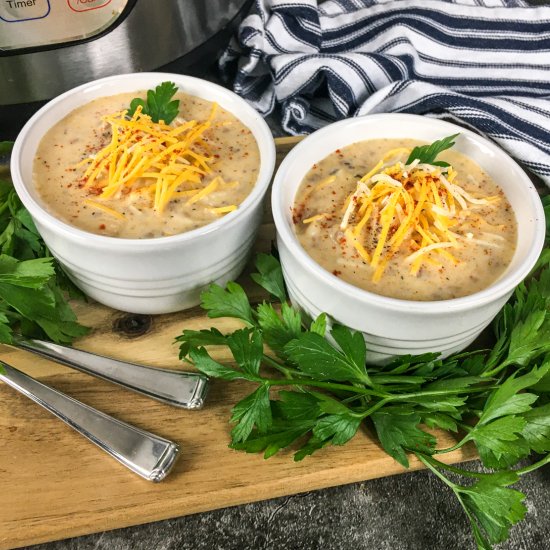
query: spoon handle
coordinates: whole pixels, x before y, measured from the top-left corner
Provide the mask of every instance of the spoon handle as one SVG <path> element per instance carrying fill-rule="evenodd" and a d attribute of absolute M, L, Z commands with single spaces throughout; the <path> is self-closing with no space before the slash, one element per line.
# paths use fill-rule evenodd
<path fill-rule="evenodd" d="M 42 383 L 0 360 L 0 380 L 18 391 L 46 409 L 138 475 L 150 481 L 157 482 L 163 480 L 170 471 L 178 456 L 179 446 L 173 442 L 120 421 L 72 398 Z"/>
<path fill-rule="evenodd" d="M 154 368 L 118 360 L 77 349 L 45 341 L 16 337 L 14 340 L 16 347 L 29 351 L 89 374 L 117 384 L 127 389 L 140 393 L 157 400 L 178 407 L 188 409 L 200 409 L 203 405 L 208 387 L 208 379 L 205 375 L 166 369 Z"/>

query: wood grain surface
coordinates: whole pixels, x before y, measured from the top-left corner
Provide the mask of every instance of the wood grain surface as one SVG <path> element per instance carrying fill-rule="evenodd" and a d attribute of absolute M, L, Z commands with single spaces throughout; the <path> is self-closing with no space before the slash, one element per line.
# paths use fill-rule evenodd
<path fill-rule="evenodd" d="M 185 411 L 167 406 L 57 364 L 5 346 L 0 346 L 0 359 L 91 406 L 124 421 L 178 442 L 182 448 L 181 458 L 168 478 L 160 484 L 152 484 L 133 474 L 47 412 L 7 386 L 0 386 L 0 549 L 6 549 L 138 524 L 286 495 L 400 473 L 405 470 L 382 450 L 367 431 L 362 431 L 345 447 L 325 449 L 299 463 L 293 463 L 291 450 L 265 461 L 261 456 L 234 451 L 228 448 L 230 426 L 228 422 L 231 408 L 250 388 L 242 381 L 230 383 L 213 382 L 204 409 L 200 411 Z M 92 303 L 77 303 L 75 308 L 82 323 L 92 328 L 91 334 L 75 343 L 76 347 L 121 359 L 136 361 L 153 366 L 184 368 L 179 360 L 174 339 L 184 328 L 199 329 L 214 326 L 223 331 L 234 330 L 238 324 L 228 319 L 208 320 L 199 307 L 175 314 L 151 317 L 126 314 Z M 275 234 L 268 207 L 256 246 L 256 250 L 268 250 Z M 448 462 L 457 462 L 474 458 L 473 448 L 468 447 L 444 456 Z M 277 142 L 280 159 L 297 142 L 297 138 L 281 138 Z M 251 283 L 245 273 L 240 281 L 258 301 L 264 297 L 262 291 Z M 218 360 L 228 359 L 227 354 L 217 352 Z M 411 469 L 419 469 L 419 463 L 413 459 Z"/>

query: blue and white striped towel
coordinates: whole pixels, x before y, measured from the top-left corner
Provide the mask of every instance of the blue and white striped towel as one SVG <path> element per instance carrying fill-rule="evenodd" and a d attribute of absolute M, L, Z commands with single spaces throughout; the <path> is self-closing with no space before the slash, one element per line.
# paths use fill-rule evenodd
<path fill-rule="evenodd" d="M 381 112 L 401 112 L 423 114 L 457 120 L 494 140 L 550 186 L 550 7 L 529 7 L 521 0 L 458 0 L 454 1 L 429 0 L 257 0 L 255 13 L 247 17 L 240 26 L 239 33 L 220 60 L 222 71 L 234 78 L 234 89 L 265 116 L 280 105 L 283 128 L 291 134 L 308 133 L 332 121 L 346 117 Z"/>

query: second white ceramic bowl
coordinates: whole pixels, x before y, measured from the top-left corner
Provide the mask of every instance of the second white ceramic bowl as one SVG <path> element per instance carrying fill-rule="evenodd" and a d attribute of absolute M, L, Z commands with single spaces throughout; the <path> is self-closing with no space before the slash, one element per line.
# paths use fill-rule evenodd
<path fill-rule="evenodd" d="M 243 100 L 231 91 L 212 83 L 183 75 L 160 73 L 140 73 L 116 76 L 95 81 L 70 90 L 48 103 L 31 118 L 19 134 L 12 153 L 11 172 L 17 193 L 28 210 L 48 247 L 78 287 L 91 297 L 104 304 L 125 311 L 139 313 L 165 313 L 183 309 L 199 304 L 200 292 L 212 281 L 222 285 L 238 276 L 244 267 L 252 246 L 263 212 L 263 198 L 270 183 L 275 161 L 275 147 L 271 132 L 262 117 Z M 192 231 L 173 236 L 153 239 L 121 239 L 88 233 L 62 222 L 47 211 L 33 186 L 33 160 L 38 146 L 45 133 L 61 119 L 78 107 L 100 97 L 154 88 L 163 81 L 174 81 L 180 91 L 217 103 L 240 119 L 253 133 L 260 151 L 260 168 L 256 184 L 251 193 L 236 210 L 208 225 Z"/>
<path fill-rule="evenodd" d="M 272 205 L 281 262 L 291 300 L 313 318 L 324 311 L 338 322 L 363 333 L 369 352 L 369 362 L 382 362 L 399 355 L 438 352 L 445 356 L 466 348 L 490 322 L 508 299 L 516 285 L 522 281 L 533 267 L 543 246 L 545 231 L 544 212 L 537 192 L 528 177 L 514 161 L 495 145 L 476 134 L 448 122 L 414 115 L 396 114 L 378 114 L 341 121 L 317 131 L 295 147 L 282 163 L 275 177 L 272 194 Z M 454 148 L 474 160 L 500 185 L 514 209 L 518 227 L 517 247 L 511 263 L 503 275 L 488 288 L 466 297 L 434 302 L 407 301 L 385 297 L 352 286 L 322 268 L 302 248 L 293 230 L 292 209 L 297 190 L 303 178 L 313 165 L 337 149 L 359 141 L 383 138 L 411 138 L 430 142 L 460 132 Z"/>

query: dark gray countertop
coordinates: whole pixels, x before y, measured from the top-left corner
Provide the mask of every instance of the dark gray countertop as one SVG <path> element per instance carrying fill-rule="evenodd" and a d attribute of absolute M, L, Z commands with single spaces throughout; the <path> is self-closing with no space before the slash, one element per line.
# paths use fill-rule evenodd
<path fill-rule="evenodd" d="M 466 519 L 454 496 L 432 473 L 421 471 L 246 505 L 124 529 L 34 546 L 33 550 L 267 550 L 278 548 L 296 550 L 440 550 L 467 550 L 475 548 Z M 526 503 L 528 510 L 526 519 L 513 529 L 509 541 L 499 546 L 500 550 L 544 550 L 550 547 L 550 466 L 525 476 L 516 487 L 527 495 Z M 479 469 L 478 462 L 472 462 L 469 466 Z"/>

